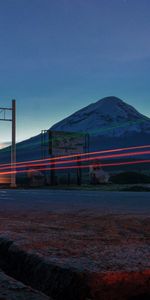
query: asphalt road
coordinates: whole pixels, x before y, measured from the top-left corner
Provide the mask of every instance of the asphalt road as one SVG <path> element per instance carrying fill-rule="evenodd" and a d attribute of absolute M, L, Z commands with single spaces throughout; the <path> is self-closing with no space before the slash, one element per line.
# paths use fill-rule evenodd
<path fill-rule="evenodd" d="M 150 192 L 112 192 L 73 190 L 64 190 L 32 189 L 28 190 L 24 189 L 20 190 L 0 190 L 0 211 L 9 210 L 19 210 L 40 211 L 69 212 L 74 212 L 74 211 L 83 213 L 86 212 L 100 213 L 101 214 L 108 213 L 117 214 L 115 213 L 128 214 L 145 214 L 150 215 Z"/>

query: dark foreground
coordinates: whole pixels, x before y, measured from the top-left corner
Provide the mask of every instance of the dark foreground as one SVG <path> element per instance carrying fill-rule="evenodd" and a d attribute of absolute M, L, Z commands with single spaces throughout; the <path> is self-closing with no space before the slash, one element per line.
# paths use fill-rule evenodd
<path fill-rule="evenodd" d="M 0 190 L 0 234 L 6 238 L 14 240 L 17 246 L 12 243 L 9 247 L 7 255 L 4 255 L 8 246 L 4 247 L 5 241 L 1 244 L 0 248 L 1 268 L 5 269 L 6 273 L 39 290 L 50 296 L 54 299 L 74 300 L 81 299 L 111 300 L 138 299 L 149 299 L 150 295 L 150 204 L 149 193 L 84 191 L 24 190 L 15 191 L 7 190 Z M 38 285 L 42 278 L 42 286 Z M 28 252 L 30 257 L 25 258 Z"/>

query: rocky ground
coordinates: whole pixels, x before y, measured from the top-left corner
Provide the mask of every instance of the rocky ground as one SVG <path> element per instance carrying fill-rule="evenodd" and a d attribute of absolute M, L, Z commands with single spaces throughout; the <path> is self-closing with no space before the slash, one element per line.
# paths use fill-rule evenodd
<path fill-rule="evenodd" d="M 0 234 L 13 239 L 20 248 L 32 254 L 38 254 L 38 256 L 62 268 L 75 269 L 79 272 L 83 272 L 88 274 L 87 281 L 91 291 L 91 299 L 123 300 L 130 298 L 125 295 L 127 291 L 132 290 L 128 293 L 136 297 L 136 293 L 144 295 L 145 299 L 150 291 L 150 257 L 150 217 L 146 214 L 141 214 L 137 215 L 133 214 L 110 214 L 102 215 L 91 212 L 91 213 L 82 210 L 75 213 L 67 213 L 41 212 L 33 211 L 29 212 L 19 211 L 17 213 L 12 211 L 3 211 L 0 217 Z M 116 298 L 119 293 L 121 298 Z"/>
<path fill-rule="evenodd" d="M 20 212 L 3 212 L 0 218 L 0 232 L 16 241 L 24 250 L 33 252 L 45 257 L 51 261 L 63 266 L 77 268 L 81 270 L 87 270 L 91 272 L 120 271 L 134 271 L 150 269 L 150 217 L 144 214 L 138 215 L 113 215 L 109 214 L 103 215 L 81 211 L 77 213 L 72 213 L 32 212 L 28 213 Z"/>

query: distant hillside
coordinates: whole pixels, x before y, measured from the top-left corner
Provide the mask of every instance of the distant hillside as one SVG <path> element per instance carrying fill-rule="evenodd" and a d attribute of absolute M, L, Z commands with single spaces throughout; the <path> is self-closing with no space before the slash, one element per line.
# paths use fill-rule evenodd
<path fill-rule="evenodd" d="M 150 119 L 140 113 L 133 107 L 129 105 L 120 99 L 115 97 L 111 96 L 102 99 L 85 107 L 59 122 L 50 128 L 52 130 L 66 131 L 81 132 L 89 133 L 90 137 L 90 150 L 108 149 L 138 145 L 150 144 Z M 38 159 L 42 157 L 41 150 L 41 134 L 40 134 L 29 139 L 17 144 L 17 160 L 20 161 L 34 159 Z M 10 161 L 10 147 L 0 150 L 0 162 Z"/>

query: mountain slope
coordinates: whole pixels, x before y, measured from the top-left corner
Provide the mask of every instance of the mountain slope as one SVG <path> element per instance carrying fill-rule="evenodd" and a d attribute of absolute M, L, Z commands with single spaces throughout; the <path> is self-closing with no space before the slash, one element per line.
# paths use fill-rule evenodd
<path fill-rule="evenodd" d="M 68 117 L 59 122 L 50 128 L 52 130 L 80 132 L 84 132 L 89 133 L 90 137 L 90 150 L 108 149 L 140 145 L 150 144 L 150 119 L 141 114 L 133 107 L 127 104 L 119 98 L 113 97 L 111 96 L 98 101 L 87 106 Z M 38 159 L 42 157 L 41 146 L 41 134 L 40 134 L 29 139 L 17 144 L 17 160 L 20 161 Z M 0 150 L 0 162 L 10 161 L 10 147 Z M 48 157 L 49 155 L 48 151 L 44 155 Z"/>
<path fill-rule="evenodd" d="M 112 96 L 110 97 L 104 98 L 76 112 L 67 118 L 52 126 L 51 130 L 70 131 L 78 131 L 87 132 L 94 136 L 102 135 L 104 136 L 117 137 L 133 133 L 140 133 L 145 132 L 150 134 L 150 119 L 141 114 L 134 108 L 118 98 Z"/>

